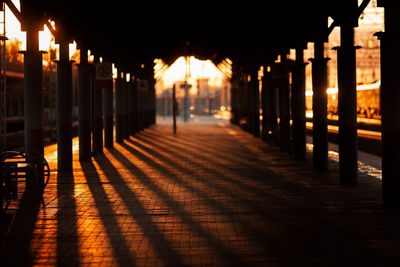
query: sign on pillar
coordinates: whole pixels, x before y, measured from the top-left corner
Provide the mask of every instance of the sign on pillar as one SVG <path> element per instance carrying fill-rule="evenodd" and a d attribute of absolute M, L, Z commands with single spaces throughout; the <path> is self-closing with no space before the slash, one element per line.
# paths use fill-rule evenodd
<path fill-rule="evenodd" d="M 280 62 L 282 63 L 274 63 L 272 68 L 271 71 L 272 78 L 277 79 L 288 79 L 289 77 L 289 71 L 288 64 L 284 62 Z"/>
<path fill-rule="evenodd" d="M 147 109 L 146 102 L 146 97 L 148 89 L 148 84 L 147 80 L 139 80 L 138 83 L 138 113 L 138 119 L 139 129 L 141 130 L 145 128 L 146 120 L 146 113 Z"/>
<path fill-rule="evenodd" d="M 99 89 L 108 89 L 112 90 L 113 83 L 112 82 L 112 64 L 110 63 L 96 63 L 96 88 Z"/>
<path fill-rule="evenodd" d="M 148 84 L 147 80 L 140 80 L 138 84 L 138 87 L 139 95 L 143 96 L 147 94 L 146 93 L 148 89 Z"/>

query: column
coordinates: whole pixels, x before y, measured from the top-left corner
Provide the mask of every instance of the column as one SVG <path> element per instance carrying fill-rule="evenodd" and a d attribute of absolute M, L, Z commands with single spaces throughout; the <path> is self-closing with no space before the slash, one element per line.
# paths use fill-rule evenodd
<path fill-rule="evenodd" d="M 116 114 L 116 142 L 121 143 L 122 143 L 124 138 L 123 127 L 123 81 L 122 74 L 119 70 L 118 72 L 118 76 L 115 81 L 115 102 L 116 108 L 115 106 Z"/>
<path fill-rule="evenodd" d="M 57 137 L 57 156 L 58 172 L 72 172 L 73 167 L 72 164 L 72 64 L 69 58 L 69 41 L 64 37 L 59 37 L 59 60 L 57 63 L 57 81 L 56 104 Z"/>
<path fill-rule="evenodd" d="M 279 139 L 280 151 L 286 152 L 290 152 L 291 148 L 290 135 L 290 100 L 289 83 L 289 79 L 287 63 L 286 53 L 282 53 L 281 58 L 282 62 L 278 65 L 280 69 L 281 77 L 277 78 L 279 85 L 279 122 Z"/>
<path fill-rule="evenodd" d="M 80 63 L 78 66 L 78 103 L 79 115 L 78 113 L 79 125 L 78 131 L 79 139 L 79 161 L 86 161 L 90 160 L 91 154 L 91 147 L 90 112 L 90 92 L 91 86 L 90 67 L 88 63 L 88 52 L 87 48 L 82 45 L 80 47 Z"/>
<path fill-rule="evenodd" d="M 259 137 L 260 135 L 260 118 L 259 120 L 260 114 L 259 110 L 260 108 L 260 94 L 259 87 L 258 72 L 258 68 L 252 65 L 251 72 L 250 94 L 251 98 L 250 107 L 251 126 L 250 133 L 252 133 L 254 137 Z"/>
<path fill-rule="evenodd" d="M 314 42 L 314 58 L 312 61 L 312 79 L 313 95 L 312 99 L 313 121 L 313 165 L 315 170 L 326 170 L 328 166 L 328 136 L 327 105 L 327 59 L 324 58 L 324 43 L 322 39 Z"/>
<path fill-rule="evenodd" d="M 398 22 L 398 14 L 399 8 L 394 1 L 385 1 L 385 33 L 380 35 L 381 43 L 381 112 L 382 118 L 381 122 L 382 136 L 382 173 L 383 201 L 386 206 L 400 206 L 400 171 L 399 167 L 400 157 L 400 125 L 399 121 L 400 107 L 400 75 L 398 74 L 400 70 L 400 55 L 398 52 L 398 38 L 400 35 L 400 26 Z"/>
<path fill-rule="evenodd" d="M 92 93 L 93 91 L 93 144 L 92 142 L 93 147 L 92 150 L 94 155 L 101 154 L 103 154 L 103 121 L 102 100 L 102 96 L 103 90 L 96 87 L 95 76 L 94 74 L 94 81 L 93 83 L 94 87 Z M 98 58 L 96 55 L 94 63 L 96 64 L 98 62 Z"/>
<path fill-rule="evenodd" d="M 102 95 L 103 108 L 102 106 L 103 113 L 104 135 L 104 146 L 108 148 L 112 148 L 113 146 L 114 139 L 113 116 L 113 85 L 112 87 L 110 83 L 111 88 L 107 88 L 101 89 L 103 94 Z"/>
<path fill-rule="evenodd" d="M 127 75 L 125 73 L 125 76 L 123 80 L 123 124 L 123 133 L 124 139 L 128 139 L 129 137 L 129 93 L 128 94 L 129 87 L 129 83 L 126 79 Z"/>
<path fill-rule="evenodd" d="M 267 111 L 268 115 L 267 118 L 268 140 L 273 144 L 277 145 L 279 144 L 278 129 L 278 121 L 277 123 L 278 115 L 278 92 L 279 88 L 277 88 L 277 84 L 274 79 L 272 73 L 270 75 L 269 73 L 270 79 L 266 81 L 270 82 L 266 84 L 271 86 L 267 90 Z"/>
<path fill-rule="evenodd" d="M 27 42 L 26 46 L 27 50 L 24 53 L 24 112 L 25 134 L 25 146 L 27 150 L 27 160 L 31 163 L 35 164 L 38 160 L 36 154 L 37 153 L 39 157 L 44 157 L 43 126 L 43 86 L 42 81 L 43 77 L 42 62 L 42 54 L 39 50 L 39 29 L 37 21 L 32 20 L 26 23 L 26 38 Z M 39 174 L 39 180 L 35 181 L 33 177 L 28 177 L 27 182 L 27 187 L 41 192 L 44 184 L 43 170 L 38 170 Z"/>
<path fill-rule="evenodd" d="M 293 132 L 293 150 L 294 158 L 300 160 L 304 160 L 306 157 L 306 128 L 305 105 L 305 68 L 303 47 L 298 47 L 296 50 L 296 58 L 292 75 L 292 118 L 293 122 L 292 126 Z"/>
<path fill-rule="evenodd" d="M 340 182 L 342 184 L 353 184 L 357 183 L 357 175 L 358 171 L 357 160 L 357 116 L 356 71 L 356 51 L 354 45 L 354 32 L 353 25 L 345 20 L 341 26 L 341 45 L 338 49 L 338 103 L 339 125 L 339 160 Z"/>
<path fill-rule="evenodd" d="M 261 100 L 262 116 L 261 134 L 261 138 L 264 142 L 268 142 L 270 138 L 269 133 L 270 130 L 268 126 L 269 126 L 268 122 L 270 118 L 270 110 L 268 109 L 269 93 L 270 89 L 271 91 L 270 76 L 270 67 L 265 65 L 264 70 L 264 74 L 262 80 Z"/>

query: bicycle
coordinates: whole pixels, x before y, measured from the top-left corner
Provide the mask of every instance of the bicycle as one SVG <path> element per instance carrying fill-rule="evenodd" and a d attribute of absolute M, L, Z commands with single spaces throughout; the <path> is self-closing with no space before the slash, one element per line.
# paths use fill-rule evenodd
<path fill-rule="evenodd" d="M 36 151 L 30 150 L 26 148 L 22 148 L 13 150 L 0 152 L 0 197 L 1 203 L 0 212 L 5 212 L 8 208 L 11 202 L 18 199 L 19 193 L 25 190 L 28 179 L 30 179 L 28 183 L 33 183 L 32 186 L 35 187 L 40 186 L 40 174 L 42 173 L 43 177 L 42 192 L 48 183 L 50 178 L 50 169 L 47 160 L 40 154 Z M 28 153 L 30 160 L 26 157 Z"/>

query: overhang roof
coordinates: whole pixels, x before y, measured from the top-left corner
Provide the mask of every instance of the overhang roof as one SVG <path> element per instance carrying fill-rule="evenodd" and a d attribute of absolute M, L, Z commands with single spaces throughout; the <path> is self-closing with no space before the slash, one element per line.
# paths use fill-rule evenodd
<path fill-rule="evenodd" d="M 340 18 L 354 15 L 357 7 L 357 0 L 322 0 L 318 1 L 302 0 L 290 0 L 258 1 L 253 0 L 237 1 L 214 0 L 190 1 L 107 1 L 82 0 L 78 1 L 21 0 L 24 10 L 34 10 L 42 16 L 55 20 L 61 28 L 77 41 L 85 44 L 96 53 L 128 68 L 132 65 L 155 58 L 161 58 L 170 63 L 177 57 L 184 54 L 194 55 L 200 58 L 208 58 L 218 61 L 226 57 L 245 62 L 263 62 L 270 59 L 279 51 L 303 45 L 327 33 L 327 16 Z"/>

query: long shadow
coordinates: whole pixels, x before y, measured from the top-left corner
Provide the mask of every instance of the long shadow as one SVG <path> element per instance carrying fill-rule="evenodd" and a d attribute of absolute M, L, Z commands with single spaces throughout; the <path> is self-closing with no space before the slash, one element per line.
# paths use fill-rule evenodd
<path fill-rule="evenodd" d="M 209 173 L 214 174 L 214 178 L 215 177 L 224 182 L 229 182 L 233 185 L 237 186 L 238 184 L 243 189 L 247 190 L 249 193 L 258 195 L 258 197 L 263 198 L 267 200 L 273 196 L 271 195 L 266 195 L 266 191 L 254 186 L 248 184 L 238 179 L 235 179 L 226 175 L 219 171 L 216 171 L 215 168 L 211 168 L 201 164 L 185 156 L 180 154 L 172 149 L 170 145 L 168 148 L 167 144 L 164 146 L 150 140 L 146 140 L 144 141 L 159 149 L 169 151 L 167 153 L 170 157 L 163 156 L 161 153 L 157 152 L 134 140 L 128 138 L 127 142 L 144 150 L 153 155 L 155 155 L 163 161 L 167 163 L 171 166 L 177 166 L 179 161 L 187 162 L 191 165 L 205 170 Z M 194 175 L 198 175 L 192 169 L 186 168 L 180 168 L 180 170 L 189 174 Z M 219 186 L 218 184 L 213 184 L 213 188 L 218 189 L 222 192 L 226 192 L 227 189 Z M 204 160 L 204 162 L 209 162 L 210 158 L 205 157 L 196 154 L 196 157 Z M 258 179 L 254 177 L 248 177 L 248 179 L 254 180 L 258 182 L 263 182 Z M 131 147 L 128 149 L 134 154 L 137 152 Z M 241 198 L 241 196 L 232 195 L 233 198 Z M 276 179 L 276 177 L 272 177 L 272 175 L 270 175 L 269 179 Z M 207 181 L 199 180 L 204 183 Z"/>
<path fill-rule="evenodd" d="M 34 232 L 40 209 L 40 207 L 43 203 L 43 198 L 27 190 L 26 190 L 21 198 L 17 211 L 6 232 L 5 239 L 1 242 L 0 263 L 4 266 L 31 266 L 34 264 L 37 257 L 36 253 L 31 248 L 31 242 L 34 236 L 39 237 Z"/>
<path fill-rule="evenodd" d="M 183 223 L 188 226 L 191 232 L 203 238 L 214 250 L 224 263 L 234 263 L 238 266 L 246 266 L 246 264 L 241 257 L 221 240 L 217 238 L 205 228 L 190 214 L 189 214 L 181 204 L 161 188 L 157 184 L 147 177 L 148 176 L 136 166 L 118 150 L 113 150 L 109 152 L 131 172 L 136 175 L 138 180 L 140 180 L 142 184 L 146 185 L 150 190 L 154 192 L 164 200 L 177 216 L 179 216 Z M 166 173 L 170 178 L 175 176 L 170 173 Z M 150 163 L 151 159 L 147 159 L 145 163 Z M 165 171 L 162 168 L 161 171 Z"/>
<path fill-rule="evenodd" d="M 173 142 L 179 146 L 190 147 L 198 151 L 214 154 L 217 153 L 220 157 L 230 161 L 239 165 L 243 164 L 250 165 L 254 168 L 258 169 L 260 167 L 258 165 L 253 163 L 249 156 L 254 154 L 246 147 L 242 144 L 235 138 L 229 138 L 229 145 L 226 145 L 226 142 L 217 142 L 211 138 L 203 138 L 199 141 L 196 137 L 196 141 L 192 140 L 194 139 L 186 136 L 172 137 L 174 136 L 160 137 L 155 138 L 150 135 L 148 135 L 149 138 L 166 141 L 167 139 Z M 217 143 L 217 148 L 210 145 L 210 141 Z M 141 139 L 147 135 L 140 135 L 136 138 Z M 233 147 L 237 147 L 239 149 L 233 149 Z M 255 160 L 258 157 L 253 156 Z"/>
<path fill-rule="evenodd" d="M 286 180 L 282 173 L 278 173 L 274 176 L 274 171 L 270 169 L 267 172 L 269 176 L 262 179 L 250 175 L 255 172 L 267 173 L 265 169 L 254 168 L 246 162 L 243 167 L 235 167 L 229 166 L 225 169 L 225 173 L 217 170 L 219 165 L 213 162 L 214 158 L 219 156 L 220 153 L 212 155 L 212 158 L 202 155 L 198 150 L 193 158 L 199 159 L 197 161 L 188 157 L 187 155 L 180 153 L 182 150 L 175 148 L 175 142 L 174 145 L 169 144 L 166 140 L 158 138 L 154 140 L 149 137 L 143 137 L 139 139 L 129 139 L 128 142 L 152 154 L 157 153 L 153 148 L 157 148 L 161 151 L 165 151 L 168 156 L 162 159 L 170 164 L 179 164 L 180 161 L 186 162 L 207 170 L 207 173 L 211 173 L 215 174 L 214 177 L 218 177 L 222 180 L 231 182 L 233 184 L 240 184 L 241 187 L 263 199 L 270 201 L 272 196 L 272 192 L 276 192 L 281 202 L 283 199 L 280 193 L 285 192 L 302 192 L 310 196 L 318 194 L 319 192 L 295 180 Z M 246 175 L 248 180 L 252 180 L 261 183 L 261 185 L 272 185 L 275 190 L 268 190 L 269 194 L 267 195 L 265 190 L 260 190 L 256 186 L 247 184 L 240 180 L 233 178 L 236 170 L 242 172 L 246 169 Z M 150 144 L 150 148 L 143 144 L 144 143 Z M 181 160 L 171 161 L 171 158 L 175 159 L 179 159 Z M 232 176 L 227 175 L 226 171 L 232 174 Z M 210 146 L 210 144 L 204 144 L 204 147 Z M 191 170 L 191 174 L 195 175 L 195 172 Z M 214 165 L 214 169 L 208 166 Z M 271 183 L 276 179 L 277 183 Z M 281 192 L 277 192 L 277 190 L 284 190 Z M 206 165 L 202 162 L 207 162 L 207 165 Z M 143 141 L 139 143 L 137 140 Z M 299 169 L 298 165 L 295 169 Z M 325 196 L 321 195 L 322 199 Z"/>
<path fill-rule="evenodd" d="M 303 216 L 308 215 L 312 216 L 312 220 L 311 224 L 315 224 L 318 228 L 325 224 L 326 229 L 322 231 L 327 230 L 331 232 L 322 235 L 332 240 L 336 240 L 342 243 L 341 237 L 346 236 L 354 238 L 355 241 L 347 241 L 350 243 L 357 245 L 359 254 L 364 253 L 361 251 L 368 251 L 368 245 L 363 242 L 357 242 L 361 239 L 357 235 L 351 232 L 351 229 L 343 229 L 339 227 L 334 223 L 329 222 L 329 218 L 323 218 L 315 217 L 314 211 L 307 207 L 298 207 L 292 210 L 293 214 L 292 217 Z M 151 159 L 142 154 L 140 151 L 136 150 L 128 145 L 124 145 L 125 148 L 137 157 L 159 170 L 170 178 L 184 186 L 189 190 L 194 191 L 203 199 L 207 199 L 207 194 L 196 189 L 183 181 L 178 181 L 172 173 L 168 173 L 166 169 L 156 163 Z M 253 228 L 247 223 L 236 216 L 233 218 L 242 228 L 247 235 L 250 236 L 260 244 L 264 244 L 268 242 L 268 236 L 264 231 L 260 231 Z M 170 165 L 174 166 L 174 162 L 169 159 L 173 157 L 178 163 L 180 159 L 187 161 L 187 158 L 177 156 L 176 153 L 166 152 L 169 156 L 169 158 L 162 156 L 154 150 L 131 140 L 129 142 L 133 143 L 154 157 L 160 157 L 160 160 Z M 319 247 L 314 248 L 319 252 L 318 259 L 324 258 L 323 255 L 326 257 L 332 257 L 329 252 L 333 249 L 337 249 L 339 247 L 334 243 L 322 242 Z M 285 224 L 285 229 L 287 234 L 296 236 L 303 231 L 296 225 L 291 222 Z M 286 256 L 280 252 L 288 250 L 287 248 L 293 249 L 294 245 L 288 245 L 284 243 L 279 247 L 279 242 L 275 242 L 275 246 L 272 251 L 279 251 L 274 255 Z M 315 232 L 310 232 L 310 228 L 308 228 L 309 237 L 305 236 L 303 241 L 312 240 L 319 240 L 321 236 L 321 229 L 319 228 Z M 228 216 L 229 214 L 229 209 L 226 209 L 225 205 L 219 204 L 215 202 L 208 203 L 221 210 L 228 210 Z M 376 255 L 370 254 L 368 258 L 370 260 L 376 262 L 377 258 Z M 157 144 L 149 142 L 150 147 L 156 147 Z M 283 195 L 283 197 L 279 199 L 282 205 L 285 200 Z M 308 202 L 316 201 L 314 197 L 307 201 Z M 301 246 L 304 244 L 297 241 L 297 246 Z M 343 251 L 343 255 L 349 257 L 347 252 Z M 223 191 L 222 186 L 217 190 Z M 175 166 L 175 168 L 184 168 L 183 166 L 179 167 Z M 197 178 L 192 176 L 193 180 Z M 306 225 L 310 225 L 309 221 Z M 268 200 L 270 196 L 269 197 L 264 200 Z M 301 201 L 304 203 L 305 199 Z M 292 251 L 291 253 L 297 253 Z"/>
<path fill-rule="evenodd" d="M 200 150 L 204 150 L 210 152 L 214 152 L 214 149 L 208 149 L 209 145 L 209 140 L 212 140 L 213 138 L 209 136 L 201 136 L 202 138 L 199 137 L 197 133 L 193 133 L 196 137 L 195 143 L 193 137 L 188 137 L 189 134 L 176 136 L 166 135 L 161 134 L 155 131 L 147 131 L 135 136 L 139 139 L 146 136 L 156 139 L 166 139 L 171 140 L 175 144 L 187 146 L 188 145 L 192 147 Z M 232 151 L 232 146 L 228 146 L 223 144 L 219 144 L 218 149 L 227 156 L 234 155 L 238 157 L 242 157 L 246 153 L 241 153 L 238 151 Z"/>
<path fill-rule="evenodd" d="M 248 199 L 242 197 L 235 192 L 228 190 L 230 189 L 219 184 L 211 184 L 200 175 L 195 173 L 183 165 L 176 163 L 181 159 L 190 162 L 189 166 L 194 167 L 204 168 L 204 167 L 174 153 L 168 153 L 169 157 L 164 156 L 157 152 L 139 144 L 136 145 L 173 169 L 183 174 L 190 174 L 190 176 L 184 176 L 194 182 L 200 182 L 208 188 L 203 190 L 202 190 L 195 187 L 186 181 L 182 179 L 177 178 L 176 174 L 161 165 L 141 152 L 126 144 L 120 145 L 135 156 L 163 174 L 170 180 L 183 187 L 190 192 L 194 193 L 200 197 L 206 204 L 213 208 L 217 208 L 220 213 L 228 215 L 238 214 L 242 212 L 236 205 L 236 209 L 232 209 L 232 205 L 226 205 L 217 200 L 210 200 L 210 190 L 214 190 L 223 196 L 229 197 L 232 201 L 236 201 L 240 200 L 240 205 L 246 206 L 245 211 L 247 212 L 251 211 L 255 214 L 265 211 L 262 207 L 255 207 L 253 203 L 248 203 Z M 239 184 L 239 188 L 243 189 L 245 186 L 252 193 L 255 191 L 259 191 L 260 196 L 258 201 L 261 202 L 260 198 L 263 197 L 264 201 L 280 201 L 284 202 L 284 199 L 270 195 L 265 191 L 260 190 L 254 186 L 250 186 L 235 180 Z M 251 233 L 258 232 L 249 226 L 252 222 L 242 221 L 236 217 L 231 217 L 234 221 L 239 222 L 244 231 L 250 230 Z M 213 177 L 217 177 L 222 180 L 229 178 L 218 172 L 213 172 L 208 172 L 214 174 Z M 127 166 L 130 161 L 126 159 L 127 162 L 123 161 Z M 172 157 L 175 161 L 171 160 Z"/>
<path fill-rule="evenodd" d="M 132 190 L 126 183 L 115 167 L 106 156 L 97 157 L 96 161 L 105 174 L 116 191 L 120 196 L 132 217 L 134 218 L 140 216 L 145 219 L 137 220 L 138 225 L 148 239 L 151 245 L 162 259 L 164 264 L 170 266 L 184 266 L 181 256 L 171 245 L 171 241 L 167 239 L 159 228 L 151 220 L 152 213 L 149 213 Z M 143 172 L 138 172 L 137 175 L 139 179 L 147 179 L 140 177 L 147 177 Z M 110 150 L 110 153 L 115 153 L 115 150 Z"/>
<path fill-rule="evenodd" d="M 177 136 L 166 136 L 157 134 L 153 132 L 148 132 L 135 136 L 139 141 L 146 137 L 156 140 L 161 140 L 166 141 L 167 139 L 174 143 L 174 145 L 179 146 L 184 148 L 189 147 L 194 149 L 199 152 L 214 153 L 218 152 L 221 158 L 224 158 L 239 165 L 244 163 L 249 164 L 249 162 L 244 162 L 243 159 L 246 159 L 251 152 L 247 148 L 243 147 L 240 143 L 235 140 L 231 140 L 236 142 L 243 150 L 243 152 L 239 151 L 232 150 L 232 146 L 228 146 L 224 148 L 220 142 L 218 145 L 218 151 L 214 148 L 210 148 L 210 143 L 206 141 L 202 142 L 196 139 L 196 142 L 193 142 L 193 139 L 183 136 L 175 137 Z M 254 168 L 258 167 L 254 164 L 252 164 Z"/>
<path fill-rule="evenodd" d="M 57 178 L 57 198 L 58 202 L 57 223 L 57 266 L 65 265 L 76 266 L 80 265 L 80 260 L 78 244 L 77 219 L 76 203 L 74 196 L 74 175 L 66 173 L 58 173 Z"/>
<path fill-rule="evenodd" d="M 119 266 L 137 266 L 134 256 L 133 256 L 121 230 L 116 219 L 111 205 L 105 190 L 101 181 L 98 173 L 93 163 L 91 162 L 81 162 L 81 166 L 87 181 L 87 184 L 93 196 L 97 210 L 98 210 L 102 223 L 106 231 L 114 253 L 113 253 L 117 258 Z"/>
<path fill-rule="evenodd" d="M 228 181 L 234 184 L 240 184 L 240 186 L 253 194 L 256 194 L 260 197 L 268 201 L 271 197 L 271 194 L 266 195 L 266 192 L 254 186 L 250 186 L 242 181 L 227 175 L 222 172 L 217 170 L 217 168 L 211 168 L 188 157 L 179 153 L 182 150 L 176 149 L 165 140 L 159 139 L 155 141 L 150 138 L 146 137 L 147 138 L 137 139 L 152 146 L 157 148 L 161 151 L 168 151 L 167 155 L 171 155 L 171 157 L 163 157 L 163 160 L 171 164 L 178 164 L 179 161 L 171 161 L 171 158 L 178 158 L 185 162 L 186 161 L 196 166 L 206 169 L 208 173 L 213 173 L 217 177 L 224 181 Z M 295 192 L 299 192 L 303 191 L 309 195 L 314 195 L 320 193 L 312 188 L 303 186 L 305 185 L 293 180 L 285 180 L 282 172 L 275 175 L 273 170 L 268 170 L 268 184 L 271 184 L 272 179 L 276 179 L 280 181 L 273 184 L 275 190 L 281 190 Z M 265 169 L 254 168 L 246 163 L 245 162 L 244 167 L 235 167 L 229 166 L 226 171 L 230 171 L 232 174 L 238 170 L 242 171 L 246 169 L 251 173 L 247 173 L 247 179 L 266 184 L 266 180 L 261 180 L 259 178 L 249 175 L 255 171 L 265 173 Z M 134 139 L 129 139 L 127 142 L 151 153 L 157 153 L 154 149 L 150 149 L 142 143 L 137 141 Z M 210 162 L 214 161 L 208 157 L 201 155 L 200 152 L 195 154 L 195 158 L 202 160 L 202 162 L 208 162 L 207 165 L 214 165 L 214 167 L 219 165 Z M 213 155 L 213 158 L 218 156 L 220 155 Z M 300 166 L 295 166 L 297 170 Z M 191 174 L 195 174 L 192 170 Z M 270 193 L 273 191 L 269 190 Z"/>
<path fill-rule="evenodd" d="M 149 132 L 134 136 L 139 140 L 150 138 L 156 140 L 171 141 L 174 145 L 182 147 L 189 147 L 194 150 L 212 154 L 217 153 L 222 157 L 223 157 L 234 162 L 240 163 L 247 159 L 252 153 L 251 151 L 236 140 L 237 139 L 231 138 L 229 140 L 229 145 L 226 144 L 226 138 L 222 139 L 221 138 L 215 139 L 210 138 L 208 139 L 201 140 L 190 138 L 186 136 L 162 136 Z M 234 145 L 237 144 L 238 149 L 233 149 Z M 217 143 L 217 147 L 211 145 L 214 143 Z"/>

